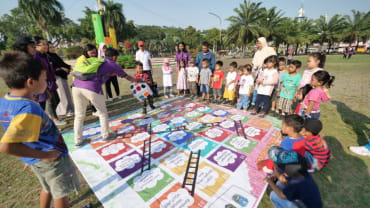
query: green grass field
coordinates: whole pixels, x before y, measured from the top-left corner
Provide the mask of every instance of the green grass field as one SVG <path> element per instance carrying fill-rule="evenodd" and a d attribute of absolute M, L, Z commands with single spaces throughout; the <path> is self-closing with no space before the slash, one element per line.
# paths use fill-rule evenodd
<path fill-rule="evenodd" d="M 314 178 L 319 187 L 323 201 L 325 207 L 365 207 L 370 207 L 370 179 L 369 175 L 370 165 L 370 157 L 360 157 L 349 152 L 348 146 L 355 145 L 365 145 L 370 135 L 370 112 L 369 108 L 370 98 L 370 55 L 354 55 L 351 60 L 344 60 L 339 56 L 329 56 L 325 67 L 336 79 L 333 86 L 330 90 L 332 101 L 321 105 L 322 112 L 321 119 L 324 125 L 322 133 L 332 152 L 332 159 L 328 166 L 318 173 L 314 173 Z M 36 177 L 29 171 L 23 171 L 23 163 L 16 157 L 0 154 L 0 207 L 38 207 L 38 195 L 41 188 Z M 137 108 L 137 102 L 130 94 L 127 80 L 121 79 L 120 86 L 123 99 L 108 104 L 110 116 L 118 115 Z M 86 183 L 81 177 L 82 184 L 80 192 L 71 196 L 71 203 L 73 207 L 80 207 L 88 203 L 93 207 L 101 207 L 101 205 Z M 266 193 L 259 207 L 272 207 L 267 194 Z M 160 87 L 162 78 L 160 70 L 156 67 L 154 79 L 158 81 Z M 0 95 L 3 96 L 8 90 L 3 81 L 0 81 Z M 89 111 L 85 124 L 98 120 L 92 116 Z M 68 124 L 62 130 L 71 129 L 73 120 L 67 118 Z M 235 59 L 240 64 L 248 63 L 251 59 Z M 224 59 L 224 66 L 228 66 L 233 59 Z M 298 57 L 305 67 L 306 57 Z M 130 69 L 128 74 L 133 74 L 134 70 Z M 0 136 L 4 132 L 0 128 Z"/>

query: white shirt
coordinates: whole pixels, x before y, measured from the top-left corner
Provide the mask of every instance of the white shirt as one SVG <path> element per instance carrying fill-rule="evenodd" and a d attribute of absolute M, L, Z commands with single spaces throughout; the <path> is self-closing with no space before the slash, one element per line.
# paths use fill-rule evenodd
<path fill-rule="evenodd" d="M 272 82 L 274 78 L 274 76 L 278 77 L 278 73 L 276 69 L 271 69 L 273 70 L 267 69 L 265 69 L 262 73 L 261 75 L 263 76 L 263 82 Z M 274 88 L 276 83 L 273 85 L 265 85 L 263 84 L 259 85 L 257 92 L 259 94 L 264 95 L 271 96 L 273 89 Z"/>
<path fill-rule="evenodd" d="M 231 82 L 236 80 L 237 72 L 235 71 L 233 72 L 228 72 L 227 75 L 226 80 L 226 84 L 230 83 Z M 233 83 L 228 86 L 228 90 L 233 90 L 234 88 L 235 82 Z"/>
<path fill-rule="evenodd" d="M 193 82 L 198 80 L 199 71 L 198 67 L 194 66 L 196 67 L 187 67 L 187 75 L 188 81 Z"/>
<path fill-rule="evenodd" d="M 149 61 L 151 60 L 151 57 L 149 52 L 145 50 L 144 51 L 138 50 L 136 53 L 136 61 L 140 61 L 143 65 L 143 71 L 149 71 L 150 69 Z"/>
<path fill-rule="evenodd" d="M 239 94 L 248 95 L 250 93 L 250 89 L 254 84 L 254 79 L 252 75 L 242 75 L 239 82 L 240 87 L 239 90 Z"/>

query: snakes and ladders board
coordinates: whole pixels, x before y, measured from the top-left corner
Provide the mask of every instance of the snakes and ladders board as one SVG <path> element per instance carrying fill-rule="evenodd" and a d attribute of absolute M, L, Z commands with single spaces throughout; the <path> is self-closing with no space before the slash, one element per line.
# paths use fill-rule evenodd
<path fill-rule="evenodd" d="M 257 162 L 266 159 L 268 147 L 280 143 L 280 121 L 271 117 L 262 118 L 251 116 L 248 112 L 211 104 L 207 105 L 182 98 L 177 98 L 156 104 L 157 108 L 146 115 L 142 115 L 140 110 L 133 111 L 110 119 L 109 128 L 120 135 L 119 139 L 107 143 L 101 141 L 99 122 L 86 125 L 83 132 L 84 137 L 88 140 L 88 144 L 76 150 L 73 144 L 73 131 L 64 132 L 63 136 L 66 142 L 73 160 L 85 179 L 104 207 L 116 208 L 121 207 L 152 207 L 190 208 L 197 207 L 227 208 L 240 207 L 257 207 L 267 186 L 263 181 L 265 174 L 257 169 Z M 181 188 L 190 153 L 201 150 L 194 196 L 190 196 L 188 188 Z M 151 169 L 141 173 L 141 162 L 144 140 L 149 139 L 148 124 L 152 124 Z M 235 120 L 244 127 L 235 128 Z M 243 136 L 243 130 L 248 139 Z"/>

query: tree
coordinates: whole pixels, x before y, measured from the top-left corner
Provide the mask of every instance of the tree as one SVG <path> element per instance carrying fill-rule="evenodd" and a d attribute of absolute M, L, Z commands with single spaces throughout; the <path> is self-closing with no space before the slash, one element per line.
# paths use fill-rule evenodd
<path fill-rule="evenodd" d="M 346 26 L 345 35 L 351 43 L 355 41 L 357 42 L 355 51 L 356 50 L 357 52 L 358 45 L 361 37 L 368 36 L 368 35 L 370 28 L 370 11 L 366 12 L 368 13 L 352 10 L 352 17 L 351 17 L 347 15 L 344 17 L 346 21 Z"/>
<path fill-rule="evenodd" d="M 345 20 L 342 16 L 337 14 L 332 17 L 328 22 L 327 17 L 323 16 L 321 16 L 315 21 L 316 23 L 316 31 L 320 36 L 319 40 L 321 45 L 326 41 L 328 42 L 328 52 L 330 52 L 331 47 L 334 42 L 337 41 L 341 33 L 345 29 L 346 25 L 345 24 Z"/>
<path fill-rule="evenodd" d="M 107 30 L 107 28 L 113 28 L 120 33 L 125 31 L 123 31 L 125 23 L 125 18 L 122 11 L 122 7 L 123 7 L 121 3 L 116 3 L 111 0 L 107 0 L 109 1 L 102 1 L 102 3 L 104 7 L 104 20 L 106 28 L 106 32 Z"/>
<path fill-rule="evenodd" d="M 94 30 L 92 22 L 92 14 L 96 13 L 98 12 L 90 9 L 91 8 L 85 7 L 85 11 L 84 9 L 83 11 L 86 17 L 78 19 L 79 23 L 80 23 L 79 30 L 81 32 L 79 32 L 81 36 L 86 38 L 89 40 L 94 40 L 95 37 Z"/>
<path fill-rule="evenodd" d="M 18 4 L 20 9 L 24 12 L 25 16 L 36 23 L 46 36 L 47 40 L 51 40 L 49 30 L 49 26 L 54 25 L 60 25 L 63 23 L 62 18 L 63 11 L 63 7 L 58 0 L 18 0 Z"/>
<path fill-rule="evenodd" d="M 275 7 L 273 7 L 267 10 L 264 9 L 263 11 L 265 12 L 264 17 L 265 18 L 261 18 L 261 24 L 263 27 L 263 34 L 266 38 L 268 40 L 272 40 L 275 38 L 274 33 L 275 35 L 276 28 L 278 28 L 281 23 L 282 19 L 283 13 L 281 10 L 277 10 L 277 8 Z"/>

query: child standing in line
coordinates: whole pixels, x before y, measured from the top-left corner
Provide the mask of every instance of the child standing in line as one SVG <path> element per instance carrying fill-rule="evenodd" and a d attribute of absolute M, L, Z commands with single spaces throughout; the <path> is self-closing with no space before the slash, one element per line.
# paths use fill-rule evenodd
<path fill-rule="evenodd" d="M 315 72 L 323 70 L 325 63 L 326 59 L 326 55 L 325 54 L 317 53 L 313 53 L 309 55 L 307 59 L 307 69 L 303 72 L 301 81 L 299 85 L 299 88 L 301 88 L 306 85 L 311 83 L 311 78 L 312 76 Z"/>
<path fill-rule="evenodd" d="M 272 96 L 271 101 L 272 99 L 271 108 L 272 112 L 274 112 L 274 115 L 272 116 L 277 116 L 278 114 L 278 106 L 277 106 L 280 96 L 278 92 L 280 85 L 281 80 L 283 76 L 286 71 L 286 59 L 283 57 L 279 57 L 278 60 L 278 69 L 279 77 L 278 84 L 276 84 L 272 94 Z"/>
<path fill-rule="evenodd" d="M 69 202 L 68 195 L 79 187 L 78 177 L 74 166 L 69 156 L 67 147 L 58 129 L 55 124 L 43 110 L 38 103 L 34 101 L 34 95 L 44 93 L 47 87 L 47 73 L 45 67 L 39 62 L 23 52 L 12 52 L 5 53 L 0 61 L 0 72 L 1 76 L 10 90 L 0 101 L 0 120 L 5 132 L 0 141 L 0 152 L 11 155 L 20 157 L 26 165 L 31 167 L 33 172 L 38 178 L 42 187 L 40 195 L 40 207 L 50 207 L 52 198 L 56 207 L 69 207 Z"/>
<path fill-rule="evenodd" d="M 183 92 L 184 97 L 186 94 L 186 90 L 188 89 L 187 82 L 187 73 L 186 69 L 185 62 L 184 60 L 180 60 L 180 66 L 178 71 L 177 80 L 177 89 L 178 91 L 177 96 L 180 96 L 180 91 L 184 91 Z"/>
<path fill-rule="evenodd" d="M 263 102 L 263 113 L 259 116 L 263 118 L 268 112 L 270 105 L 270 101 L 272 92 L 275 85 L 278 81 L 278 73 L 275 67 L 276 67 L 277 63 L 277 56 L 270 56 L 265 59 L 265 60 L 267 68 L 262 72 L 262 76 L 260 76 L 257 80 L 256 84 L 260 85 L 259 86 L 257 92 L 257 97 L 255 107 L 255 109 L 252 115 L 256 115 L 259 109 L 261 103 Z"/>
<path fill-rule="evenodd" d="M 187 75 L 188 84 L 190 91 L 191 95 L 191 99 L 192 99 L 196 98 L 198 93 L 197 90 L 197 85 L 199 73 L 199 69 L 195 64 L 193 59 L 190 59 L 189 64 L 189 68 L 188 66 L 186 70 L 187 72 L 188 77 Z"/>
<path fill-rule="evenodd" d="M 307 170 L 310 172 L 314 172 L 316 170 L 320 170 L 326 166 L 327 166 L 330 160 L 331 153 L 329 148 L 326 142 L 319 134 L 322 129 L 322 124 L 320 120 L 314 119 L 306 119 L 303 127 L 300 133 L 304 138 L 304 142 L 306 151 L 305 156 L 307 162 L 311 169 Z"/>
<path fill-rule="evenodd" d="M 312 89 L 312 86 L 310 85 L 305 85 L 305 86 L 299 89 L 297 95 L 297 99 L 303 101 L 306 96 Z M 302 104 L 302 102 L 298 103 L 297 105 L 294 113 L 297 115 L 303 115 L 303 110 L 305 109 L 301 108 Z"/>
<path fill-rule="evenodd" d="M 290 115 L 291 113 L 291 107 L 293 103 L 293 100 L 296 94 L 299 84 L 301 80 L 301 76 L 297 71 L 301 66 L 301 62 L 297 60 L 292 60 L 289 66 L 289 72 L 284 74 L 280 82 L 281 83 L 279 88 L 277 92 L 278 92 L 280 97 L 278 105 L 278 109 L 280 109 L 276 111 L 277 115 L 281 109 L 281 117 L 284 117 L 286 114 Z"/>
<path fill-rule="evenodd" d="M 172 90 L 172 69 L 170 65 L 169 59 L 167 57 L 164 61 L 162 68 L 163 76 L 163 81 L 164 97 L 167 98 L 169 97 L 167 96 L 173 97 Z M 167 87 L 169 91 L 169 95 L 166 94 L 166 91 Z"/>
<path fill-rule="evenodd" d="M 200 86 L 200 91 L 202 94 L 202 100 L 205 101 L 206 98 L 208 103 L 209 101 L 209 93 L 212 80 L 211 81 L 212 73 L 211 69 L 208 68 L 209 64 L 209 63 L 208 59 L 203 59 L 202 64 L 202 68 L 200 72 L 199 84 Z"/>
<path fill-rule="evenodd" d="M 250 97 L 253 91 L 254 81 L 254 79 L 252 75 L 252 66 L 249 64 L 246 65 L 242 67 L 243 73 L 240 79 L 239 84 L 240 85 L 239 92 L 240 97 L 239 101 L 237 105 L 237 109 L 241 109 L 242 108 L 245 110 L 247 110 L 249 106 L 250 102 Z"/>
<path fill-rule="evenodd" d="M 243 70 L 244 66 L 239 66 L 237 70 L 237 75 L 235 79 L 234 96 L 235 98 L 231 104 L 231 105 L 235 105 L 235 103 L 238 103 L 239 97 L 239 91 L 240 87 L 239 83 L 240 79 L 243 74 Z"/>
<path fill-rule="evenodd" d="M 212 84 L 214 100 L 213 99 L 213 103 L 217 104 L 221 104 L 222 94 L 221 90 L 224 77 L 224 73 L 222 70 L 223 62 L 221 61 L 217 61 L 215 66 L 215 70 L 213 74 Z"/>
<path fill-rule="evenodd" d="M 135 63 L 136 67 L 136 74 L 134 78 L 134 79 L 138 80 L 142 80 L 142 81 L 147 83 L 149 87 L 149 85 L 151 82 L 149 75 L 143 72 L 143 64 L 140 62 L 138 61 Z M 147 100 L 152 110 L 156 109 L 155 108 L 154 104 L 153 97 L 154 96 L 150 95 L 144 100 L 143 105 L 143 114 L 147 114 Z"/>
<path fill-rule="evenodd" d="M 320 115 L 320 103 L 322 102 L 326 102 L 330 100 L 330 95 L 328 94 L 328 90 L 334 81 L 335 77 L 330 75 L 327 71 L 326 71 L 320 70 L 322 71 L 318 71 L 312 75 L 312 78 L 311 85 L 313 88 L 307 95 L 303 101 L 302 105 L 301 106 L 302 111 L 301 116 L 308 118 L 310 118 L 319 119 Z"/>
<path fill-rule="evenodd" d="M 222 103 L 226 104 L 231 103 L 234 99 L 234 93 L 235 81 L 237 74 L 235 70 L 237 69 L 237 63 L 235 62 L 231 62 L 229 66 L 229 71 L 227 74 L 225 87 L 224 94 L 224 102 Z"/>

